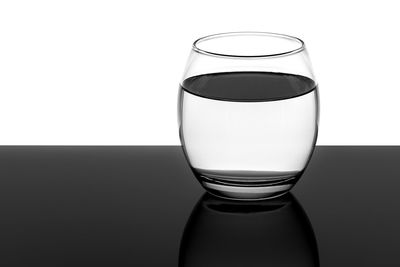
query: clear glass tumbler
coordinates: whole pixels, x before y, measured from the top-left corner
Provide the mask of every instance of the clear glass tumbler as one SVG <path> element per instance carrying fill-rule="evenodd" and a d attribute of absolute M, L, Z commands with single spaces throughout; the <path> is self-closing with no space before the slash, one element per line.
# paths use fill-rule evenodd
<path fill-rule="evenodd" d="M 195 175 L 205 189 L 214 195 L 231 199 L 254 200 L 276 197 L 289 191 L 301 176 L 311 157 L 316 141 L 318 128 L 319 108 L 318 90 L 304 42 L 298 38 L 281 34 L 258 32 L 237 32 L 211 35 L 199 39 L 194 42 L 180 86 L 178 110 L 180 138 L 185 155 Z"/>

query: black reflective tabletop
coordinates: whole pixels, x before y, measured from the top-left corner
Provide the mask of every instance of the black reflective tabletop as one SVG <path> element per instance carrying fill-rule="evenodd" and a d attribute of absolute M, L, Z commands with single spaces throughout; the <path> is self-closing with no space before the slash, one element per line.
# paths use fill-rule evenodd
<path fill-rule="evenodd" d="M 400 147 L 317 147 L 307 170 L 290 194 L 270 201 L 240 202 L 218 199 L 205 193 L 190 171 L 180 147 L 174 146 L 80 147 L 4 147 L 0 148 L 0 266 L 212 266 L 400 266 L 400 168 Z"/>

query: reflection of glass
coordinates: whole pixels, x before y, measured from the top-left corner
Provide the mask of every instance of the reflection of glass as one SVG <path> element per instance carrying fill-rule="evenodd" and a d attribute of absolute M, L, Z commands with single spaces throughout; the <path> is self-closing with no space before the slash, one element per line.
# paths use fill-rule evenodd
<path fill-rule="evenodd" d="M 281 198 L 257 202 L 239 202 L 215 198 L 209 194 L 205 194 L 196 205 L 186 225 L 180 245 L 179 266 L 184 267 L 201 266 L 208 267 L 219 266 L 272 266 L 276 267 L 285 266 L 308 267 L 319 266 L 318 251 L 316 241 L 311 224 L 302 208 L 295 198 L 290 194 Z"/>

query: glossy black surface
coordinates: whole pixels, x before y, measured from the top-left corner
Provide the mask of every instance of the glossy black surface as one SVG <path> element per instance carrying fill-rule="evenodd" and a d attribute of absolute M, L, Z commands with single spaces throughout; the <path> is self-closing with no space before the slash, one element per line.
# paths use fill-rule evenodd
<path fill-rule="evenodd" d="M 195 179 L 186 163 L 180 147 L 0 147 L 0 266 L 214 266 L 240 266 L 240 263 L 251 261 L 247 266 L 309 266 L 335 266 L 400 266 L 400 203 L 399 199 L 400 177 L 399 163 L 400 157 L 400 147 L 318 147 L 307 170 L 290 195 L 274 201 L 242 204 L 215 199 L 207 195 Z"/>

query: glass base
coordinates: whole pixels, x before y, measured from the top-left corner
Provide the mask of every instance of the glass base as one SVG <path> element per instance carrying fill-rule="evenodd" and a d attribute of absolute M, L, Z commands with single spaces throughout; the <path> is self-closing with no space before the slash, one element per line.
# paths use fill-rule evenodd
<path fill-rule="evenodd" d="M 269 199 L 278 197 L 288 193 L 297 181 L 301 173 L 296 173 L 297 175 L 292 174 L 289 178 L 286 174 L 284 177 L 277 178 L 279 177 L 260 179 L 255 180 L 249 178 L 246 180 L 218 179 L 214 174 L 213 177 L 195 172 L 198 179 L 203 187 L 210 193 L 218 197 L 236 200 L 249 200 L 247 201 Z"/>

